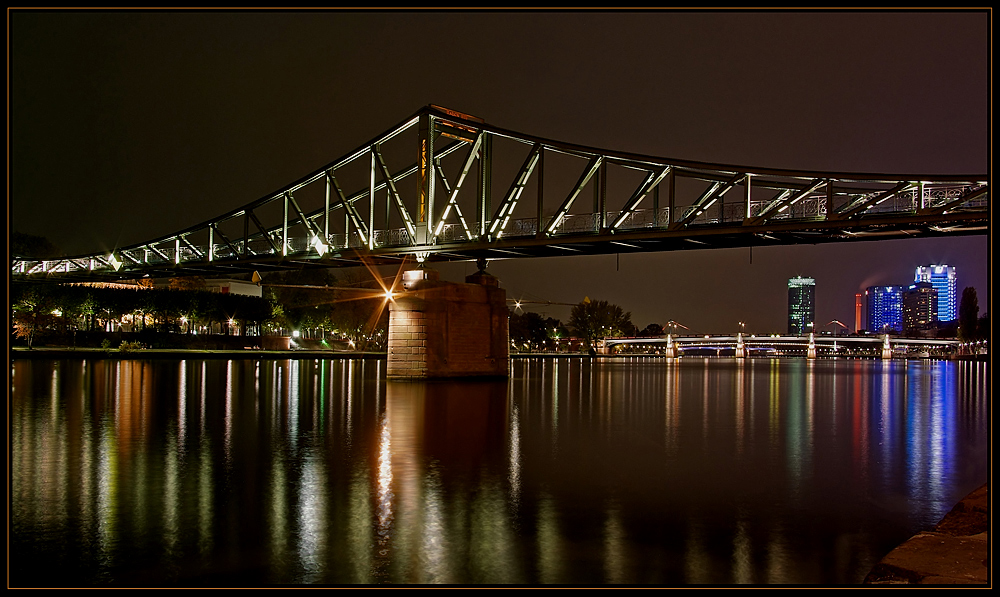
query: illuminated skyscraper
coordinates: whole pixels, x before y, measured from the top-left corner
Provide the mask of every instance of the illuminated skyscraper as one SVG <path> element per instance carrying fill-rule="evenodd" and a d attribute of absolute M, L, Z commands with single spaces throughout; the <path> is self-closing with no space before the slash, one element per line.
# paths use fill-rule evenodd
<path fill-rule="evenodd" d="M 914 282 L 929 282 L 937 292 L 937 320 L 942 322 L 957 319 L 958 304 L 957 287 L 957 280 L 955 267 L 943 264 L 937 265 L 920 266 L 916 268 Z"/>
<path fill-rule="evenodd" d="M 904 331 L 910 332 L 927 329 L 933 325 L 937 320 L 939 294 L 930 282 L 916 282 L 904 291 L 902 296 L 903 314 L 903 323 Z"/>
<path fill-rule="evenodd" d="M 815 280 L 811 278 L 796 277 L 788 280 L 788 334 L 801 334 L 814 331 L 815 311 Z"/>
<path fill-rule="evenodd" d="M 873 286 L 866 289 L 867 301 L 867 330 L 872 333 L 878 333 L 893 332 L 898 333 L 903 331 L 903 314 L 902 297 L 905 287 L 901 286 Z"/>

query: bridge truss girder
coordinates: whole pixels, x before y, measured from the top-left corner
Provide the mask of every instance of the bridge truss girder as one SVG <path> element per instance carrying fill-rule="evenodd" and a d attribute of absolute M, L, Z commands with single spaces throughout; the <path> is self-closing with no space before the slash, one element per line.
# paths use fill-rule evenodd
<path fill-rule="evenodd" d="M 961 235 L 988 233 L 989 185 L 986 176 L 881 175 L 807 172 L 716 165 L 605 150 L 525 135 L 489 125 L 483 120 L 431 105 L 369 143 L 297 181 L 229 213 L 162 238 L 100 254 L 50 260 L 13 258 L 12 278 L 66 281 L 195 275 L 219 276 L 307 267 L 341 267 L 368 264 L 397 264 L 406 259 L 442 261 L 743 247 Z M 507 190 L 493 209 L 494 185 Z"/>

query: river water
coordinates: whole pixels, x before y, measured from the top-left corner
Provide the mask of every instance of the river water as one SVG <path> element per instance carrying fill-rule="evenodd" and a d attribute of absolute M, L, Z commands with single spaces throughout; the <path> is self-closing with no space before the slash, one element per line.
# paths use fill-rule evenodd
<path fill-rule="evenodd" d="M 13 360 L 10 403 L 10 586 L 174 586 L 191 587 L 360 584 L 557 585 L 856 585 L 889 550 L 919 531 L 929 529 L 960 499 L 987 480 L 989 428 L 987 363 L 920 360 L 632 358 L 513 358 L 510 380 L 495 382 L 386 382 L 384 360 Z"/>

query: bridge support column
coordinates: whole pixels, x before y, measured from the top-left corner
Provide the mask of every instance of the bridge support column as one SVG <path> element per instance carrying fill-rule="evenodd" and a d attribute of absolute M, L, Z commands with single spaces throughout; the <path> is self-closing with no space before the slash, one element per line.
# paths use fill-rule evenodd
<path fill-rule="evenodd" d="M 881 358 L 887 360 L 892 359 L 893 351 L 890 342 L 889 336 L 887 333 L 884 338 Z"/>
<path fill-rule="evenodd" d="M 817 358 L 817 353 L 814 333 L 810 333 L 808 346 L 807 349 L 807 359 L 813 359 Z"/>
<path fill-rule="evenodd" d="M 664 351 L 665 357 L 670 358 L 676 358 L 677 354 L 677 348 L 672 339 L 672 336 L 668 333 L 667 338 L 666 346 Z"/>
<path fill-rule="evenodd" d="M 404 272 L 404 293 L 390 303 L 387 369 L 388 379 L 421 379 L 479 377 L 507 377 L 509 373 L 508 311 L 506 305 L 506 294 L 495 277 L 483 271 L 467 276 L 465 284 L 440 282 L 438 272 L 423 267 Z"/>
<path fill-rule="evenodd" d="M 747 352 L 745 344 L 743 338 L 742 333 L 739 333 L 737 337 L 737 342 L 736 346 L 735 353 L 736 358 L 744 358 L 747 356 Z"/>

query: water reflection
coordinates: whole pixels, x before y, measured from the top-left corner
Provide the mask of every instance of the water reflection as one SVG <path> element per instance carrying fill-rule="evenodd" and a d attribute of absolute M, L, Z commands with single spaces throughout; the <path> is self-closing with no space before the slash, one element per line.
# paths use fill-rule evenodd
<path fill-rule="evenodd" d="M 988 384 L 986 364 L 925 361 L 633 358 L 516 360 L 509 382 L 386 382 L 383 360 L 281 361 L 14 361 L 11 397 L 11 566 L 13 586 L 254 586 L 278 584 L 855 584 L 891 548 L 917 530 L 932 526 L 956 501 L 987 478 Z"/>

